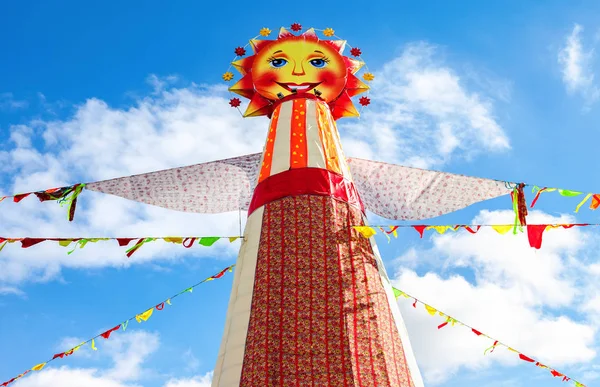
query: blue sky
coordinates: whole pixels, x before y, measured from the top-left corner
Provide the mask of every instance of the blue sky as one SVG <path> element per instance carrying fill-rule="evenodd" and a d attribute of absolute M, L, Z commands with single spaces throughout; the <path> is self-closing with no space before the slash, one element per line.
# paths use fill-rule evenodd
<path fill-rule="evenodd" d="M 599 45 L 598 5 L 593 2 L 544 1 L 543 6 L 514 1 L 498 3 L 433 1 L 426 4 L 347 2 L 219 4 L 105 1 L 97 4 L 66 2 L 5 2 L 0 5 L 0 124 L 0 193 L 9 194 L 186 165 L 261 151 L 268 122 L 263 118 L 244 120 L 228 106 L 221 79 L 236 46 L 243 45 L 263 27 L 275 29 L 295 22 L 319 28 L 332 27 L 353 46 L 360 47 L 375 78 L 370 105 L 361 119 L 339 123 L 346 155 L 486 177 L 600 193 L 595 171 L 597 127 L 600 109 L 600 63 L 594 51 Z M 488 233 L 418 237 L 408 229 L 391 243 L 378 238 L 382 256 L 397 286 L 477 328 L 593 387 L 600 378 L 597 358 L 600 298 L 597 230 L 549 231 L 539 252 L 528 249 L 526 237 Z M 122 250 L 106 243 L 91 245 L 68 256 L 63 248 L 43 245 L 24 250 L 10 245 L 0 253 L 0 340 L 5 355 L 0 363 L 0 380 L 5 380 L 106 329 L 233 263 L 238 243 L 219 242 L 211 248 L 186 249 L 155 243 L 127 259 Z M 49 385 L 196 387 L 207 385 L 218 351 L 232 276 L 196 288 L 150 319 L 97 344 L 99 351 L 85 350 L 17 383 L 21 387 Z M 0 203 L 1 234 L 8 237 L 39 236 L 238 235 L 238 214 L 204 215 L 177 213 L 84 191 L 75 221 L 69 225 L 60 206 L 27 199 L 20 204 Z M 501 351 L 484 356 L 488 343 L 458 328 L 437 331 L 438 321 L 401 303 L 420 367 L 429 386 L 551 386 L 561 382 Z M 579 200 L 546 193 L 541 199 L 530 221 L 546 223 L 562 221 L 598 222 L 596 212 L 572 213 Z M 432 223 L 512 222 L 508 198 L 500 198 L 428 222 Z"/>

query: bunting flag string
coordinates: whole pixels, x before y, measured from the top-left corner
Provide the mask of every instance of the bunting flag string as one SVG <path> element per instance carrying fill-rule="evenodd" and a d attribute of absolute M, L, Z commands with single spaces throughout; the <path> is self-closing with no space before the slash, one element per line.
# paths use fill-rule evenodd
<path fill-rule="evenodd" d="M 527 356 L 513 348 L 496 339 L 491 337 L 451 316 L 416 298 L 399 289 L 394 287 L 393 291 L 396 298 L 402 297 L 406 299 L 410 299 L 414 308 L 419 304 L 423 305 L 427 312 L 432 316 L 436 316 L 436 314 L 445 319 L 438 327 L 438 330 L 443 328 L 449 325 L 453 326 L 458 325 L 463 326 L 471 330 L 476 335 L 490 340 L 494 343 L 484 350 L 484 355 L 494 352 L 495 349 L 502 346 L 512 352 L 516 353 L 521 360 L 531 363 L 540 368 L 549 370 L 552 376 L 561 378 L 563 382 L 572 381 L 576 387 L 585 387 L 585 385 L 577 381 L 549 366 L 543 364 L 531 357 Z"/>
<path fill-rule="evenodd" d="M 28 248 L 44 242 L 57 242 L 60 246 L 70 248 L 66 254 L 72 254 L 78 248 L 82 249 L 89 243 L 94 243 L 102 241 L 116 241 L 120 247 L 128 247 L 125 253 L 129 258 L 145 244 L 159 240 L 169 243 L 178 244 L 190 249 L 195 244 L 207 247 L 214 245 L 218 240 L 225 239 L 231 243 L 239 239 L 243 239 L 243 236 L 173 236 L 169 237 L 93 237 L 53 238 L 23 237 L 22 238 L 0 237 L 0 252 L 7 244 L 20 243 L 22 248 Z M 500 234 L 505 234 L 514 228 L 514 224 L 479 224 L 477 225 L 411 225 L 351 226 L 365 238 L 370 238 L 380 232 L 390 240 L 390 235 L 398 237 L 397 230 L 401 228 L 411 228 L 417 231 L 422 239 L 426 231 L 434 230 L 439 234 L 444 234 L 448 231 L 456 231 L 463 229 L 474 235 L 482 228 L 491 228 Z M 558 228 L 568 229 L 575 227 L 598 227 L 600 224 L 579 223 L 577 224 L 531 224 L 525 225 L 530 246 L 537 249 L 541 249 L 543 233 L 548 230 Z M 133 246 L 129 246 L 133 242 Z"/>
<path fill-rule="evenodd" d="M 172 237 L 135 237 L 131 238 L 103 237 L 97 238 L 93 237 L 87 238 L 36 238 L 32 237 L 14 238 L 0 237 L 0 252 L 8 244 L 20 242 L 22 248 L 28 248 L 43 242 L 52 241 L 57 242 L 61 246 L 66 247 L 73 246 L 66 254 L 71 254 L 78 248 L 83 248 L 89 243 L 95 243 L 101 241 L 109 241 L 113 240 L 117 241 L 119 246 L 124 247 L 128 246 L 133 241 L 135 241 L 134 245 L 126 250 L 127 257 L 130 257 L 144 245 L 144 244 L 158 240 L 170 243 L 182 245 L 186 248 L 190 248 L 195 244 L 207 247 L 211 246 L 221 239 L 226 239 L 231 243 L 239 239 L 243 239 L 243 236 L 233 236 L 229 237 L 213 236 L 189 236 L 187 237 L 176 236 Z"/>
<path fill-rule="evenodd" d="M 535 195 L 530 205 L 530 208 L 533 208 L 537 202 L 542 192 L 558 192 L 561 196 L 568 197 L 576 197 L 580 196 L 584 194 L 584 192 L 555 188 L 551 188 L 545 187 L 541 188 L 538 186 L 533 186 L 532 191 Z M 600 205 L 600 193 L 587 193 L 584 197 L 579 203 L 576 207 L 574 212 L 578 213 L 582 206 L 588 202 L 591 198 L 591 201 L 589 207 L 590 210 L 596 210 Z"/>
<path fill-rule="evenodd" d="M 390 234 L 396 238 L 398 237 L 397 230 L 400 228 L 412 228 L 418 232 L 422 239 L 426 230 L 434 230 L 439 234 L 444 234 L 448 231 L 456 231 L 463 229 L 472 234 L 476 234 L 481 228 L 491 228 L 501 235 L 505 234 L 512 229 L 514 231 L 516 227 L 523 227 L 517 224 L 492 224 L 466 225 L 398 225 L 376 226 L 352 226 L 362 237 L 369 238 L 375 235 L 379 232 L 386 236 L 390 242 Z M 528 240 L 531 247 L 537 249 L 541 249 L 543 234 L 547 230 L 559 228 L 567 229 L 575 227 L 598 227 L 600 224 L 580 223 L 575 224 L 529 224 L 523 225 L 527 231 Z"/>
<path fill-rule="evenodd" d="M 66 204 L 68 211 L 68 221 L 73 221 L 78 197 L 87 184 L 82 183 L 81 183 L 70 186 L 57 188 L 53 188 L 41 191 L 30 192 L 8 196 L 4 196 L 0 197 L 0 202 L 8 198 L 12 198 L 14 203 L 18 203 L 25 198 L 31 195 L 35 195 L 39 200 L 40 202 L 49 201 L 57 201 L 62 206 Z"/>
<path fill-rule="evenodd" d="M 185 293 L 190 292 L 196 287 L 206 282 L 221 278 L 228 272 L 232 272 L 235 265 L 231 265 L 217 273 L 174 295 L 140 313 L 133 316 L 121 323 L 108 330 L 89 339 L 66 351 L 56 354 L 48 360 L 42 363 L 37 364 L 30 369 L 20 374 L 1 384 L 0 387 L 5 387 L 33 371 L 40 371 L 49 363 L 57 359 L 62 359 L 73 354 L 87 344 L 90 344 L 90 348 L 95 351 L 99 348 L 96 347 L 96 339 L 100 338 L 109 339 L 111 335 L 115 333 L 121 329 L 125 331 L 130 321 L 135 320 L 139 323 L 147 321 L 152 315 L 155 309 L 159 311 L 163 310 L 166 304 L 171 305 L 172 300 Z"/>

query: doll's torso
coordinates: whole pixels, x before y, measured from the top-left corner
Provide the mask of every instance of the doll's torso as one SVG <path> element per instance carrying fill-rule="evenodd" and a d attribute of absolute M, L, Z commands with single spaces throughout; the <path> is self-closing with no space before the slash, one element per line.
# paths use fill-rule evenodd
<path fill-rule="evenodd" d="M 274 109 L 263 153 L 258 181 L 249 210 L 249 214 L 261 206 L 284 197 L 307 195 L 330 196 L 362 210 L 364 209 L 350 175 L 350 171 L 341 147 L 339 135 L 327 103 L 316 99 L 298 98 L 282 102 Z"/>
<path fill-rule="evenodd" d="M 313 99 L 297 98 L 283 102 L 276 107 L 272 116 L 263 156 L 259 178 L 259 183 L 269 177 L 290 169 L 311 168 L 320 168 L 343 176 L 350 180 L 350 173 L 342 150 L 336 125 L 332 117 L 327 103 Z"/>

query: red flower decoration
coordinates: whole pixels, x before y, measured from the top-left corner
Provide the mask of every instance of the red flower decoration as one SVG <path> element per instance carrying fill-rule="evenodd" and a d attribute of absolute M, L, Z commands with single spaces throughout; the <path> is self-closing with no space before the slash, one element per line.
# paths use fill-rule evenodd
<path fill-rule="evenodd" d="M 364 96 L 359 99 L 359 103 L 363 106 L 365 106 L 369 105 L 371 101 L 370 100 L 368 97 Z"/>
<path fill-rule="evenodd" d="M 291 30 L 297 32 L 302 30 L 302 26 L 298 23 L 293 23 L 291 26 Z"/>
<path fill-rule="evenodd" d="M 355 57 L 359 57 L 362 53 L 360 49 L 356 47 L 355 47 L 350 50 L 351 55 L 353 55 Z"/>
<path fill-rule="evenodd" d="M 232 106 L 230 107 L 236 108 L 240 106 L 241 104 L 241 100 L 237 98 L 234 98 L 230 99 L 229 104 Z"/>
<path fill-rule="evenodd" d="M 242 47 L 237 47 L 234 52 L 238 56 L 244 56 L 246 54 L 246 50 Z"/>

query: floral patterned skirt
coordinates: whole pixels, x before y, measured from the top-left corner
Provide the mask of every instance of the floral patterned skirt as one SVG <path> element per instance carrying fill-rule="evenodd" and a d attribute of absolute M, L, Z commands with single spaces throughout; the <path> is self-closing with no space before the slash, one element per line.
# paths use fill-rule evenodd
<path fill-rule="evenodd" d="M 364 224 L 360 210 L 329 197 L 305 195 L 280 199 L 265 206 L 255 275 L 254 290 L 240 385 L 246 387 L 269 386 L 344 386 L 413 387 L 400 337 L 390 308 L 370 242 L 349 226 Z"/>

